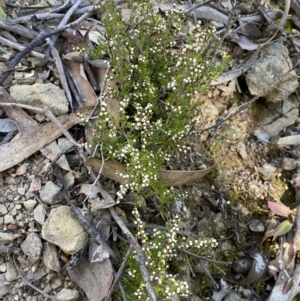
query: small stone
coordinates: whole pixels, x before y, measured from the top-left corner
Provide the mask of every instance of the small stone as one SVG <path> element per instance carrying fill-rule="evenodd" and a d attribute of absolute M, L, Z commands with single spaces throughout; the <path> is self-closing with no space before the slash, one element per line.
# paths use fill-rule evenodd
<path fill-rule="evenodd" d="M 54 290 L 55 290 L 61 286 L 62 284 L 62 279 L 59 277 L 55 277 L 51 279 L 50 282 L 50 287 Z"/>
<path fill-rule="evenodd" d="M 7 264 L 5 263 L 1 263 L 0 266 L 0 271 L 1 273 L 5 273 L 7 269 Z"/>
<path fill-rule="evenodd" d="M 39 224 L 43 225 L 45 221 L 46 210 L 45 209 L 43 205 L 41 204 L 39 204 L 34 210 L 34 218 Z"/>
<path fill-rule="evenodd" d="M 271 180 L 275 175 L 275 173 L 277 169 L 276 167 L 268 163 L 265 163 L 262 167 L 258 168 L 259 171 L 262 176 L 263 176 L 264 180 Z"/>
<path fill-rule="evenodd" d="M 227 294 L 223 300 L 226 301 L 239 301 L 241 300 L 241 296 L 236 293 L 232 291 L 230 291 L 228 295 Z"/>
<path fill-rule="evenodd" d="M 18 278 L 18 273 L 16 269 L 14 264 L 12 262 L 8 262 L 7 265 L 7 269 L 5 275 L 6 280 L 9 282 L 10 282 Z"/>
<path fill-rule="evenodd" d="M 251 220 L 249 225 L 249 229 L 254 232 L 265 232 L 265 226 L 262 221 L 255 219 L 256 220 Z"/>
<path fill-rule="evenodd" d="M 38 234 L 36 233 L 29 233 L 26 238 L 21 244 L 21 248 L 25 255 L 27 255 L 29 260 L 32 262 L 34 262 L 39 259 L 40 256 L 42 251 L 42 242 Z"/>
<path fill-rule="evenodd" d="M 67 173 L 64 177 L 66 188 L 67 189 L 71 188 L 74 184 L 74 178 L 73 171 L 72 173 L 71 171 Z"/>
<path fill-rule="evenodd" d="M 58 140 L 58 144 L 61 149 L 66 152 L 72 148 L 73 146 L 74 148 L 74 144 L 71 142 L 66 138 L 59 138 Z"/>
<path fill-rule="evenodd" d="M 53 204 L 60 200 L 58 200 L 58 196 L 59 198 L 61 188 L 52 182 L 48 180 L 46 184 L 40 192 L 40 197 L 42 201 L 49 204 Z"/>
<path fill-rule="evenodd" d="M 60 207 L 52 209 L 42 229 L 42 237 L 46 240 L 60 247 L 65 253 L 70 254 L 74 254 L 78 252 L 83 246 L 87 238 L 87 234 L 79 221 L 74 217 L 72 209 L 67 206 L 60 206 Z"/>
<path fill-rule="evenodd" d="M 25 195 L 26 192 L 24 187 L 18 187 L 17 191 L 19 193 L 17 194 L 24 195 Z"/>
<path fill-rule="evenodd" d="M 244 257 L 243 258 L 233 261 L 232 266 L 232 268 L 233 272 L 238 273 L 240 273 L 245 274 L 249 272 L 252 266 L 253 260 L 253 259 L 249 257 Z"/>
<path fill-rule="evenodd" d="M 12 176 L 9 176 L 5 177 L 5 182 L 9 185 L 15 185 L 16 183 L 16 182 L 15 178 L 11 177 Z"/>
<path fill-rule="evenodd" d="M 79 294 L 77 290 L 65 289 L 64 287 L 59 293 L 55 295 L 55 298 L 61 301 L 74 301 L 79 299 Z"/>
<path fill-rule="evenodd" d="M 5 205 L 4 204 L 0 204 L 0 215 L 5 215 L 8 211 Z"/>
<path fill-rule="evenodd" d="M 242 159 L 246 160 L 247 158 L 246 146 L 245 145 L 243 142 L 239 142 L 236 147 L 238 153 L 241 157 Z"/>
<path fill-rule="evenodd" d="M 16 222 L 13 216 L 8 214 L 9 215 L 5 215 L 4 218 L 4 224 L 8 225 L 9 224 L 15 224 Z"/>
<path fill-rule="evenodd" d="M 34 211 L 33 210 L 35 207 L 37 203 L 37 201 L 33 199 L 30 199 L 26 201 L 25 200 L 23 204 L 26 209 L 30 211 Z"/>
<path fill-rule="evenodd" d="M 44 247 L 42 257 L 43 262 L 45 266 L 51 270 L 58 272 L 60 271 L 60 267 L 59 258 L 56 246 L 51 243 L 47 242 L 44 245 Z"/>
<path fill-rule="evenodd" d="M 51 83 L 44 84 L 36 83 L 32 85 L 15 85 L 11 86 L 10 91 L 11 97 L 18 103 L 20 103 L 39 107 L 43 109 L 47 107 L 56 115 L 66 114 L 68 111 L 68 102 L 65 95 L 64 91 L 57 86 Z"/>
<path fill-rule="evenodd" d="M 22 236 L 21 235 L 21 234 L 6 232 L 0 232 L 0 243 L 7 244 L 11 243 L 12 242 L 16 239 Z"/>

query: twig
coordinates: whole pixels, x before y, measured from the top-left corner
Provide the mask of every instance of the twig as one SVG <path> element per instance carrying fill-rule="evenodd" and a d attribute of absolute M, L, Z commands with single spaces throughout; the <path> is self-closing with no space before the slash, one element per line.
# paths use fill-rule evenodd
<path fill-rule="evenodd" d="M 72 202 L 69 197 L 65 188 L 66 184 L 60 168 L 56 165 L 54 167 L 54 172 L 58 180 L 62 183 L 63 187 L 60 192 L 63 197 L 73 211 L 76 217 L 81 223 L 82 225 L 89 234 L 100 244 L 107 250 L 112 257 L 116 258 L 117 256 L 107 243 L 105 239 L 101 236 L 97 229 L 83 216 L 81 212 Z"/>
<path fill-rule="evenodd" d="M 128 240 L 134 248 L 136 252 L 136 261 L 138 262 L 146 288 L 148 295 L 150 301 L 155 301 L 157 300 L 153 289 L 147 268 L 145 264 L 145 257 L 141 247 L 140 246 L 137 240 L 128 229 L 113 207 L 110 207 L 109 209 L 112 216 L 123 232 L 127 238 Z"/>
<path fill-rule="evenodd" d="M 93 8 L 93 5 L 92 8 L 75 21 L 71 23 L 70 23 L 63 27 L 55 30 L 49 33 L 43 33 L 41 34 L 34 40 L 23 50 L 15 56 L 15 57 L 10 63 L 8 67 L 8 69 L 14 68 L 21 60 L 21 59 L 36 47 L 42 44 L 45 40 L 46 39 L 69 28 L 77 25 L 87 17 L 91 12 Z M 7 70 L 4 74 L 0 76 L 0 86 L 2 86 L 5 80 L 6 80 L 10 73 L 11 72 Z"/>
<path fill-rule="evenodd" d="M 14 255 L 12 256 L 13 258 L 13 262 L 18 273 L 23 282 L 30 286 L 32 288 L 41 294 L 46 298 L 48 298 L 54 301 L 59 301 L 58 299 L 54 297 L 49 295 L 38 288 L 32 284 L 27 280 L 24 278 L 19 269 L 16 263 Z"/>
<path fill-rule="evenodd" d="M 0 37 L 0 43 L 6 46 L 16 49 L 20 51 L 23 51 L 26 47 L 11 41 L 6 39 L 2 37 Z M 43 59 L 44 57 L 44 55 L 43 54 L 32 50 L 31 52 L 30 50 L 30 54 L 35 57 Z"/>
<path fill-rule="evenodd" d="M 70 18 L 73 14 L 74 12 L 79 6 L 82 2 L 82 0 L 77 0 L 73 5 L 68 11 L 63 18 L 57 28 L 58 29 L 62 28 L 66 25 Z M 55 35 L 53 35 L 50 44 L 49 42 L 50 46 L 47 50 L 45 56 L 48 58 L 51 50 L 55 45 L 58 38 L 58 34 Z"/>
<path fill-rule="evenodd" d="M 209 258 L 197 255 L 184 249 L 178 248 L 178 252 L 179 251 L 195 258 L 198 259 L 202 260 L 216 264 L 230 265 L 233 263 L 229 262 L 218 261 L 211 259 L 209 259 Z"/>
<path fill-rule="evenodd" d="M 4 29 L 8 31 L 13 32 L 17 34 L 30 39 L 34 39 L 37 38 L 38 34 L 38 33 L 34 31 L 19 24 L 14 23 L 10 21 L 0 20 L 0 28 Z"/>
<path fill-rule="evenodd" d="M 61 131 L 69 141 L 73 143 L 75 146 L 80 147 L 81 147 L 81 145 L 77 143 L 67 130 L 66 130 L 56 117 L 54 115 L 50 109 L 46 107 L 44 109 L 27 105 L 15 103 L 6 103 L 0 102 L 0 105 L 3 106 L 16 107 L 14 106 L 19 107 L 33 111 L 39 113 L 43 114 L 49 118 L 52 122 L 58 126 Z"/>
<path fill-rule="evenodd" d="M 115 288 L 115 287 L 119 281 L 120 277 L 121 277 L 131 254 L 133 250 L 133 246 L 131 244 L 119 269 L 114 278 L 113 284 L 112 284 L 108 293 L 105 299 L 105 301 L 109 301 Z"/>
<path fill-rule="evenodd" d="M 70 105 L 72 109 L 72 96 L 69 88 L 64 70 L 64 68 L 59 54 L 56 48 L 54 46 L 51 50 L 51 53 L 55 63 L 58 73 L 60 80 L 60 82 Z"/>

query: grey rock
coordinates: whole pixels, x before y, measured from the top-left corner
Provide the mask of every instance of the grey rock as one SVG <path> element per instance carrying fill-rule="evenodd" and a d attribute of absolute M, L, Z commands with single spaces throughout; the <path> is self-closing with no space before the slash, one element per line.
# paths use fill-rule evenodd
<path fill-rule="evenodd" d="M 64 93 L 64 91 L 57 86 L 51 83 L 44 84 L 36 83 L 32 85 L 15 85 L 10 88 L 10 93 L 12 98 L 18 103 L 30 105 L 38 107 L 43 109 L 47 107 L 56 115 L 60 115 L 68 113 L 68 102 Z"/>
<path fill-rule="evenodd" d="M 51 279 L 50 282 L 50 287 L 54 290 L 60 287 L 61 285 L 62 287 L 62 281 L 61 277 L 55 277 Z"/>
<path fill-rule="evenodd" d="M 11 243 L 12 242 L 16 239 L 22 236 L 20 235 L 22 234 L 7 232 L 0 232 L 0 243 L 7 244 Z"/>
<path fill-rule="evenodd" d="M 247 155 L 246 148 L 245 144 L 243 142 L 239 142 L 236 147 L 238 153 L 241 157 L 241 158 L 245 160 L 246 158 L 247 160 Z"/>
<path fill-rule="evenodd" d="M 24 187 L 18 187 L 17 191 L 19 193 L 17 194 L 24 195 L 25 195 L 26 192 Z"/>
<path fill-rule="evenodd" d="M 9 214 L 8 214 L 4 216 L 4 224 L 8 225 L 9 224 L 15 224 L 16 222 L 13 216 Z"/>
<path fill-rule="evenodd" d="M 239 301 L 241 300 L 241 296 L 238 294 L 232 291 L 231 290 L 227 296 L 224 296 L 226 297 L 222 300 L 227 301 Z"/>
<path fill-rule="evenodd" d="M 72 171 L 71 171 L 67 173 L 64 177 L 66 188 L 67 189 L 71 188 L 74 184 L 75 181 L 74 176 Z"/>
<path fill-rule="evenodd" d="M 7 176 L 6 178 L 5 176 L 5 181 L 8 185 L 12 185 L 16 184 L 16 182 L 15 178 L 11 177 L 12 176 Z"/>
<path fill-rule="evenodd" d="M 54 204 L 58 201 L 59 201 L 60 192 L 61 188 L 52 182 L 51 181 L 47 181 L 45 185 L 40 192 L 40 197 L 43 202 L 50 204 Z"/>
<path fill-rule="evenodd" d="M 268 163 L 265 163 L 263 166 L 258 168 L 260 174 L 263 176 L 264 180 L 271 180 L 275 175 L 275 173 L 277 169 L 276 167 Z"/>
<path fill-rule="evenodd" d="M 61 301 L 74 301 L 79 299 L 79 292 L 76 290 L 67 289 L 63 288 L 59 293 L 55 295 L 55 298 Z"/>
<path fill-rule="evenodd" d="M 233 272 L 238 273 L 240 273 L 245 274 L 249 272 L 252 266 L 253 260 L 252 258 L 248 257 L 244 257 L 234 261 L 233 260 L 232 267 Z"/>
<path fill-rule="evenodd" d="M 7 300 L 7 298 L 5 298 L 5 295 L 10 292 L 13 288 L 15 284 L 15 282 L 8 282 L 5 277 L 5 274 L 1 274 L 0 277 L 0 296 L 1 300 Z"/>
<path fill-rule="evenodd" d="M 23 204 L 26 209 L 30 211 L 34 211 L 33 210 L 35 207 L 37 203 L 38 202 L 33 199 L 30 199 L 26 201 L 25 200 Z"/>
<path fill-rule="evenodd" d="M 47 242 L 44 245 L 44 247 L 42 257 L 43 262 L 45 266 L 51 270 L 58 272 L 59 272 L 61 267 L 60 268 L 59 258 L 56 246 L 51 243 Z"/>
<path fill-rule="evenodd" d="M 21 244 L 21 248 L 25 255 L 27 255 L 29 260 L 32 262 L 34 262 L 38 260 L 41 254 L 42 250 L 42 242 L 38 234 L 36 233 L 29 233 L 26 238 Z"/>
<path fill-rule="evenodd" d="M 71 142 L 66 138 L 59 138 L 58 140 L 58 144 L 60 148 L 64 151 L 68 151 L 69 150 L 73 147 L 74 147 L 74 144 Z"/>
<path fill-rule="evenodd" d="M 7 269 L 7 267 L 6 263 L 1 263 L 0 266 L 0 271 L 1 273 L 5 273 Z"/>
<path fill-rule="evenodd" d="M 18 278 L 18 273 L 15 267 L 14 263 L 10 262 L 8 262 L 7 265 L 7 269 L 5 275 L 6 280 L 10 282 L 13 281 Z"/>
<path fill-rule="evenodd" d="M 246 81 L 251 94 L 257 96 L 264 97 L 271 102 L 277 102 L 288 97 L 291 93 L 295 92 L 298 85 L 297 75 L 296 75 L 295 71 L 290 71 L 293 65 L 288 53 L 288 49 L 280 43 L 272 43 L 262 49 L 261 54 L 262 59 L 251 66 L 246 75 Z M 286 73 L 289 73 L 281 79 L 279 77 Z M 275 82 L 280 79 L 279 83 Z"/>
<path fill-rule="evenodd" d="M 39 224 L 43 225 L 45 221 L 46 210 L 45 209 L 43 205 L 41 204 L 39 204 L 34 210 L 34 218 Z"/>
<path fill-rule="evenodd" d="M 5 205 L 4 204 L 0 204 L 0 215 L 5 215 L 8 211 Z"/>
<path fill-rule="evenodd" d="M 42 232 L 42 237 L 46 240 L 60 247 L 65 253 L 70 254 L 74 254 L 79 251 L 82 247 L 84 243 L 87 238 L 87 234 L 79 221 L 75 218 L 73 214 L 72 209 L 66 206 L 61 206 L 51 210 L 50 214 L 43 227 Z"/>
<path fill-rule="evenodd" d="M 289 126 L 295 123 L 295 122 L 298 117 L 299 111 L 298 107 L 298 103 L 289 99 L 285 99 L 278 103 L 271 103 L 266 107 L 262 109 L 257 118 L 258 118 L 259 122 L 268 135 L 271 137 L 279 134 L 280 131 Z"/>
<path fill-rule="evenodd" d="M 253 232 L 265 232 L 265 227 L 264 223 L 260 220 L 254 219 L 255 220 L 251 220 L 249 224 L 249 229 Z"/>

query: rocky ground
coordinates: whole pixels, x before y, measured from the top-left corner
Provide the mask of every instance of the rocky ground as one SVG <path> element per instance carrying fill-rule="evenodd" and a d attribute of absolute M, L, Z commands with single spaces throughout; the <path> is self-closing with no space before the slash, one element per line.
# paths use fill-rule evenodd
<path fill-rule="evenodd" d="M 210 4 L 214 17 L 207 21 L 221 33 L 228 29 L 220 49 L 232 55 L 232 65 L 211 85 L 201 108 L 201 117 L 189 142 L 191 147 L 186 155 L 175 154 L 169 164 L 168 169 L 204 170 L 215 162 L 217 166 L 205 177 L 188 185 L 183 185 L 178 188 L 182 195 L 188 195 L 167 208 L 172 214 L 181 216 L 181 229 L 193 237 L 215 237 L 219 245 L 210 258 L 224 262 L 209 266 L 210 271 L 205 270 L 205 265 L 199 258 L 189 266 L 186 261 L 179 269 L 189 280 L 191 295 L 186 300 L 297 300 L 299 269 L 297 262 L 299 221 L 298 215 L 299 197 L 298 169 L 299 147 L 299 103 L 298 88 L 299 20 L 297 16 L 300 6 L 296 1 L 273 1 L 260 6 L 251 1 L 237 1 L 235 8 L 227 1 Z M 71 112 L 59 79 L 59 72 L 54 64 L 44 62 L 43 56 L 32 53 L 23 58 L 1 87 L 2 102 L 16 102 L 27 107 L 0 107 L 0 168 L 0 300 L 107 300 L 115 272 L 120 268 L 120 262 L 107 259 L 113 254 L 124 257 L 119 243 L 128 238 L 117 226 L 118 220 L 111 217 L 116 213 L 131 230 L 132 222 L 131 212 L 136 201 L 134 194 L 128 195 L 125 202 L 117 204 L 118 181 L 104 170 L 100 186 L 90 193 L 90 185 L 94 182 L 93 173 L 84 161 L 92 152 L 75 147 L 90 135 L 79 124 L 81 118 Z M 33 37 L 19 35 L 1 23 L 0 58 L 0 69 L 4 71 L 19 51 L 7 44 L 7 40 L 24 46 L 37 36 L 37 26 L 27 18 L 24 22 Z M 0 3 L 8 19 L 25 18 L 32 11 L 19 8 L 30 5 L 46 6 L 60 5 L 59 1 L 14 2 Z M 67 64 L 70 73 L 74 72 L 74 83 L 82 85 L 82 93 L 92 102 L 97 96 L 87 79 L 79 76 L 81 70 Z M 48 125 L 43 110 L 29 111 L 34 107 L 47 107 L 57 116 L 63 127 L 70 129 L 72 137 L 63 138 L 56 125 Z M 152 207 L 148 205 L 143 217 L 150 227 L 164 227 L 164 221 Z M 72 206 L 61 192 L 63 186 L 80 212 L 75 217 Z M 108 242 L 108 247 L 99 243 L 93 229 L 97 230 Z M 201 20 L 207 12 L 200 7 L 197 17 Z M 229 11 L 237 13 L 230 28 Z M 41 54 L 45 52 L 44 44 L 34 49 Z M 111 300 L 121 300 L 119 290 Z M 288 24 L 283 28 L 277 27 L 280 21 Z M 288 19 L 284 10 L 290 4 Z M 48 25 L 51 30 L 57 27 L 55 23 Z M 53 162 L 57 163 L 59 170 L 53 168 Z M 64 36 L 60 43 L 69 40 Z M 181 5 L 188 5 L 186 0 Z"/>

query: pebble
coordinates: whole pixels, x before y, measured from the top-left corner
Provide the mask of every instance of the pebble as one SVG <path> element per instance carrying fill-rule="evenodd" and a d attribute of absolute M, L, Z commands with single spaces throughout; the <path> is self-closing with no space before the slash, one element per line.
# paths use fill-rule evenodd
<path fill-rule="evenodd" d="M 30 211 L 34 211 L 33 210 L 35 207 L 37 203 L 37 201 L 33 199 L 28 199 L 30 200 L 25 201 L 23 204 L 26 209 Z"/>
<path fill-rule="evenodd" d="M 26 192 L 24 187 L 18 187 L 17 191 L 19 193 L 17 194 L 24 195 L 25 195 Z"/>
<path fill-rule="evenodd" d="M 56 298 L 61 301 L 74 301 L 79 299 L 79 292 L 77 290 L 73 290 L 64 288 L 59 293 L 55 295 L 55 299 Z"/>
<path fill-rule="evenodd" d="M 0 243 L 7 244 L 11 243 L 12 242 L 16 239 L 20 237 L 22 235 L 20 234 L 8 232 L 1 232 L 0 230 Z"/>
<path fill-rule="evenodd" d="M 29 233 L 26 238 L 21 244 L 21 248 L 25 255 L 27 255 L 29 260 L 32 262 L 34 262 L 39 259 L 40 256 L 42 251 L 42 242 L 38 234 L 36 233 Z"/>
<path fill-rule="evenodd" d="M 65 253 L 70 254 L 74 254 L 78 252 L 83 246 L 87 238 L 87 234 L 79 221 L 74 216 L 72 209 L 67 206 L 61 206 L 51 210 L 48 218 L 44 224 L 42 230 L 42 237 L 46 240 L 60 247 Z"/>
<path fill-rule="evenodd" d="M 8 211 L 5 205 L 1 204 L 0 205 L 0 215 L 5 215 Z"/>
<path fill-rule="evenodd" d="M 41 204 L 39 204 L 34 210 L 34 218 L 39 224 L 43 225 L 45 221 L 46 210 L 45 209 L 43 205 Z"/>
<path fill-rule="evenodd" d="M 49 204 L 53 204 L 57 202 L 58 201 L 58 197 L 60 193 L 61 188 L 55 184 L 51 181 L 47 181 L 45 185 L 41 191 L 40 192 L 40 197 L 42 201 Z"/>
<path fill-rule="evenodd" d="M 14 263 L 10 262 L 8 262 L 7 265 L 7 269 L 5 275 L 6 280 L 9 282 L 10 282 L 18 278 L 18 273 L 15 267 Z"/>
<path fill-rule="evenodd" d="M 0 272 L 5 273 L 7 269 L 7 267 L 6 263 L 1 263 L 0 266 Z"/>
<path fill-rule="evenodd" d="M 47 242 L 44 245 L 42 257 L 43 262 L 45 266 L 51 270 L 58 272 L 60 271 L 60 265 L 59 258 L 56 246 L 51 243 Z"/>
<path fill-rule="evenodd" d="M 13 216 L 8 214 L 4 216 L 4 224 L 8 225 L 9 224 L 15 224 L 16 222 Z"/>
<path fill-rule="evenodd" d="M 62 287 L 62 279 L 59 277 L 55 277 L 50 280 L 50 285 L 53 290 L 54 290 L 60 287 L 61 285 Z"/>
<path fill-rule="evenodd" d="M 5 182 L 9 185 L 15 185 L 16 183 L 16 182 L 15 178 L 11 177 L 12 176 L 9 176 L 5 177 Z"/>

